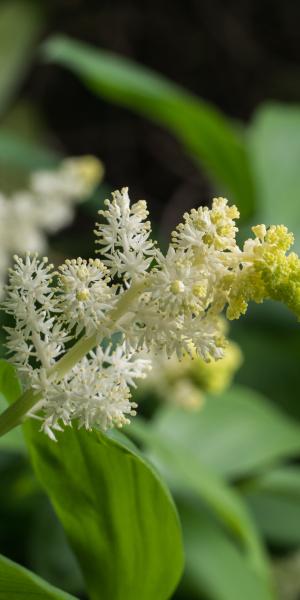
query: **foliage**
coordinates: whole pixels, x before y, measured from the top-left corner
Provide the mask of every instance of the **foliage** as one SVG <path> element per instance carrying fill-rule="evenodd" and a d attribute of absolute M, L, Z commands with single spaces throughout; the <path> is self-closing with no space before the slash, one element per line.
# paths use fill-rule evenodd
<path fill-rule="evenodd" d="M 142 441 L 150 458 L 168 481 L 177 501 L 183 526 L 187 565 L 186 570 L 193 587 L 200 592 L 204 589 L 210 598 L 221 600 L 229 598 L 238 600 L 242 591 L 236 581 L 235 572 L 239 569 L 244 597 L 274 598 L 265 555 L 260 540 L 260 534 L 290 547 L 299 542 L 299 530 L 296 524 L 299 513 L 299 470 L 281 465 L 289 458 L 300 454 L 300 430 L 297 424 L 289 420 L 261 396 L 246 388 L 238 386 L 216 398 L 210 396 L 201 412 L 191 414 L 175 407 L 161 409 L 150 423 L 137 419 L 128 430 L 129 434 Z M 216 556 L 224 559 L 223 552 L 226 558 L 219 567 L 221 571 L 220 578 L 216 581 L 214 568 Z M 283 519 L 287 509 L 290 513 Z M 199 531 L 203 532 L 205 543 Z"/>

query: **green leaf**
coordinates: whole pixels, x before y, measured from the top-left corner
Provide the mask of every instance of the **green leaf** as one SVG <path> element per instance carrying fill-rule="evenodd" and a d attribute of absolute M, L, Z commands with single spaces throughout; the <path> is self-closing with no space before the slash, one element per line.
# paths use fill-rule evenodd
<path fill-rule="evenodd" d="M 7 404 L 13 403 L 21 394 L 21 386 L 17 376 L 15 368 L 11 364 L 0 358 L 0 412 L 4 411 L 7 407 Z M 11 450 L 15 450 L 24 452 L 25 450 L 24 440 L 21 427 L 16 427 L 4 436 L 0 438 L 0 449 Z"/>
<path fill-rule="evenodd" d="M 182 551 L 180 527 L 176 511 L 169 493 L 157 475 L 136 452 L 102 434 L 68 429 L 57 435 L 58 441 L 57 445 L 40 432 L 34 423 L 26 423 L 27 438 L 37 476 L 46 490 L 63 525 L 80 565 L 92 600 L 111 598 L 115 600 L 135 600 L 139 598 L 146 600 L 167 600 L 175 588 L 182 570 Z"/>
<path fill-rule="evenodd" d="M 245 319 L 234 322 L 231 331 L 233 338 L 243 348 L 244 362 L 235 379 L 242 385 L 257 389 L 272 400 L 273 405 L 281 408 L 285 414 L 289 414 L 299 422 L 300 418 L 300 403 L 295 390 L 300 389 L 300 371 L 299 367 L 300 339 L 298 328 L 295 317 L 286 308 L 277 303 L 269 301 L 262 305 L 253 305 Z"/>
<path fill-rule="evenodd" d="M 269 541 L 284 546 L 299 546 L 300 542 L 300 468 L 296 466 L 288 466 L 288 467 L 276 469 L 261 476 L 253 481 L 245 488 L 246 498 L 257 522 L 260 529 Z"/>
<path fill-rule="evenodd" d="M 300 451 L 300 426 L 275 408 L 264 396 L 245 387 L 234 385 L 231 389 L 216 397 L 207 397 L 206 402 L 202 410 L 197 413 L 190 413 L 184 410 L 167 408 L 159 412 L 152 426 L 155 432 L 171 446 L 176 446 L 178 450 L 200 458 L 204 465 L 225 478 L 243 477 L 259 470 L 279 460 L 298 455 Z"/>
<path fill-rule="evenodd" d="M 269 600 L 274 599 L 275 595 L 265 581 L 257 575 L 230 539 L 209 512 L 181 500 L 178 505 L 183 528 L 186 557 L 186 577 L 190 585 L 202 596 L 211 600 Z"/>
<path fill-rule="evenodd" d="M 74 597 L 54 587 L 30 571 L 13 562 L 0 554 L 0 600 L 75 600 Z"/>
<path fill-rule="evenodd" d="M 300 245 L 300 214 L 299 210 L 300 178 L 299 160 L 300 148 L 300 107 L 276 104 L 267 104 L 258 109 L 255 115 L 249 131 L 249 147 L 250 155 L 257 181 L 258 195 L 259 221 L 267 224 L 282 223 L 289 227 L 296 235 L 296 243 L 299 251 Z"/>
<path fill-rule="evenodd" d="M 173 489 L 182 492 L 192 492 L 208 506 L 223 525 L 243 548 L 248 557 L 249 562 L 259 575 L 265 578 L 268 572 L 264 551 L 247 510 L 237 493 L 231 488 L 216 474 L 205 466 L 201 456 L 193 452 L 192 447 L 188 450 L 165 437 L 140 418 L 136 418 L 130 427 L 131 434 L 145 444 L 150 451 L 149 456 L 154 463 L 166 477 Z"/>
<path fill-rule="evenodd" d="M 125 58 L 62 36 L 54 36 L 43 47 L 43 54 L 48 60 L 55 61 L 73 70 L 93 92 L 106 99 L 131 109 L 168 128 L 183 144 L 196 161 L 201 161 L 221 188 L 229 192 L 232 200 L 237 202 L 244 218 L 253 212 L 254 204 L 253 182 L 243 135 L 218 110 L 169 81 L 162 76 Z"/>
<path fill-rule="evenodd" d="M 20 86 L 32 59 L 35 43 L 44 23 L 44 11 L 42 8 L 42 3 L 35 2 L 31 0 L 6 0 L 1 2 L 0 11 L 0 116 L 5 111 L 9 103 Z"/>
<path fill-rule="evenodd" d="M 16 369 L 9 363 L 6 360 L 0 359 L 0 395 L 5 399 L 7 403 L 12 404 L 21 394 L 22 390 L 21 385 L 17 376 Z"/>

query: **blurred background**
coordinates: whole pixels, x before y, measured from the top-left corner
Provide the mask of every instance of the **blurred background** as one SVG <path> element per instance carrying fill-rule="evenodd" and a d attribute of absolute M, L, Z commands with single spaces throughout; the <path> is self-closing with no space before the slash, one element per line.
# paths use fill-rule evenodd
<path fill-rule="evenodd" d="M 78 206 L 73 223 L 48 238 L 50 258 L 57 264 L 67 256 L 91 256 L 95 252 L 92 231 L 96 213 L 112 190 L 129 185 L 132 200 L 147 199 L 154 231 L 163 246 L 185 210 L 209 203 L 214 195 L 227 196 L 241 211 L 241 240 L 250 234 L 249 225 L 261 222 L 287 225 L 295 234 L 297 251 L 300 247 L 300 144 L 299 9 L 298 2 L 269 0 L 219 0 L 153 1 L 2 0 L 0 4 L 0 191 L 8 201 L 19 190 L 27 189 L 32 171 L 56 168 L 64 157 L 94 155 L 104 164 L 105 173 L 96 191 Z M 287 600 L 300 599 L 300 470 L 299 335 L 295 318 L 282 307 L 268 303 L 251 308 L 247 317 L 231 326 L 230 337 L 241 348 L 229 376 L 236 370 L 234 387 L 227 382 L 217 390 L 189 368 L 179 375 L 160 373 L 166 384 L 166 395 L 174 396 L 174 386 L 182 375 L 181 397 L 187 397 L 192 384 L 206 401 L 199 401 L 199 429 L 194 431 L 200 456 L 244 502 L 267 549 L 277 597 Z M 31 473 L 19 433 L 1 443 L 0 465 L 2 482 L 0 552 L 24 564 L 52 582 L 84 598 L 81 575 L 49 503 Z M 173 488 L 183 520 L 187 552 L 187 570 L 176 598 L 223 600 L 264 598 L 246 575 L 236 586 L 216 585 L 210 570 L 213 562 L 221 572 L 223 555 L 226 570 L 234 576 L 244 568 L 231 539 L 207 512 L 207 502 L 200 506 L 178 484 Z M 152 416 L 151 399 L 157 407 L 162 401 L 151 383 L 138 394 L 146 417 Z M 187 451 L 188 419 L 196 420 L 186 412 L 186 430 L 181 429 L 180 419 L 172 412 L 174 430 Z M 156 427 L 168 437 L 168 408 L 156 413 Z M 168 478 L 167 467 L 151 456 Z M 235 467 L 236 453 L 243 457 Z"/>

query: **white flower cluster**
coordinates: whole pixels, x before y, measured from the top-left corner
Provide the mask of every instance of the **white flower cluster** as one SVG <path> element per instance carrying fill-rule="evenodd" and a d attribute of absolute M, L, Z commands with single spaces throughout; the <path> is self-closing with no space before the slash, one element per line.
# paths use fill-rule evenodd
<path fill-rule="evenodd" d="M 99 214 L 103 216 L 107 222 L 103 224 L 97 223 L 95 233 L 97 237 L 96 242 L 102 246 L 100 252 L 104 257 L 103 261 L 109 268 L 112 276 L 117 275 L 124 278 L 124 283 L 144 275 L 151 263 L 153 258 L 156 254 L 153 241 L 149 238 L 151 231 L 151 227 L 150 222 L 145 220 L 148 216 L 147 204 L 143 199 L 130 206 L 130 201 L 128 193 L 128 188 L 123 188 L 122 190 L 113 192 L 112 197 L 112 201 L 106 199 L 105 204 L 108 210 L 100 210 Z"/>
<path fill-rule="evenodd" d="M 46 233 L 53 234 L 70 223 L 74 215 L 74 204 L 87 199 L 103 175 L 103 168 L 101 164 L 95 157 L 89 156 L 64 159 L 58 168 L 51 170 L 41 170 L 33 173 L 30 178 L 28 189 L 23 191 L 17 191 L 9 198 L 0 193 L 0 295 L 1 295 L 11 257 L 15 252 L 22 254 L 28 251 L 43 251 L 46 246 Z"/>
<path fill-rule="evenodd" d="M 99 212 L 106 218 L 107 223 L 98 225 L 96 231 L 97 243 L 103 246 L 104 262 L 122 278 L 121 291 L 139 282 L 144 282 L 144 293 L 139 293 L 131 304 L 130 309 L 119 322 L 119 326 L 129 347 L 154 352 L 165 351 L 169 357 L 175 352 L 180 359 L 185 352 L 189 353 L 192 341 L 198 353 L 204 360 L 217 359 L 223 357 L 224 339 L 217 316 L 224 307 L 225 297 L 222 288 L 225 279 L 232 276 L 232 269 L 238 265 L 237 252 L 239 252 L 235 239 L 236 229 L 234 219 L 240 215 L 235 206 L 229 207 L 226 200 L 222 198 L 214 199 L 212 209 L 202 207 L 184 215 L 184 221 L 173 234 L 173 239 L 165 257 L 151 240 L 149 222 L 145 220 L 148 214 L 144 200 L 130 206 L 127 187 L 122 190 L 114 193 L 112 202 L 107 201 L 107 210 Z"/>
<path fill-rule="evenodd" d="M 91 332 L 92 324 L 101 330 L 101 315 L 104 322 L 104 310 L 110 308 L 109 299 L 113 302 L 114 288 L 109 288 L 106 273 L 107 269 L 99 259 L 87 262 L 81 259 L 66 262 L 57 274 L 46 258 L 41 259 L 28 253 L 25 260 L 15 255 L 15 267 L 10 269 L 9 283 L 6 299 L 3 303 L 6 312 L 15 317 L 15 327 L 6 327 L 8 336 L 7 347 L 14 355 L 13 361 L 25 386 L 32 386 L 36 392 L 42 392 L 42 400 L 35 409 L 43 410 L 43 423 L 42 428 L 51 438 L 56 439 L 52 430 L 60 430 L 62 425 L 70 425 L 73 419 L 78 419 L 79 425 L 87 428 L 98 427 L 104 430 L 114 425 L 119 427 L 128 422 L 126 415 L 135 415 L 135 404 L 131 402 L 129 386 L 133 386 L 135 378 L 144 377 L 151 366 L 149 361 L 138 357 L 121 343 L 114 349 L 111 342 L 104 351 L 99 345 L 80 360 L 61 378 L 57 379 L 52 372 L 58 358 L 65 354 L 67 344 L 84 329 Z M 57 277 L 57 286 L 53 285 L 53 277 Z"/>
<path fill-rule="evenodd" d="M 5 308 L 15 319 L 15 327 L 8 329 L 8 347 L 27 387 L 33 387 L 38 393 L 39 402 L 32 412 L 44 421 L 42 427 L 50 437 L 54 437 L 53 431 L 76 420 L 81 427 L 106 429 L 112 426 L 122 426 L 135 411 L 136 405 L 131 401 L 130 390 L 136 378 L 145 377 L 151 365 L 150 357 L 162 352 L 169 357 L 196 353 L 206 361 L 222 358 L 226 343 L 223 326 L 219 316 L 226 304 L 232 313 L 241 314 L 248 299 L 262 300 L 262 275 L 266 270 L 266 257 L 262 260 L 262 251 L 249 256 L 249 242 L 242 251 L 237 245 L 235 220 L 239 215 L 235 206 L 229 206 L 224 198 L 214 198 L 211 210 L 205 206 L 184 215 L 184 222 L 177 227 L 165 256 L 152 240 L 146 204 L 143 200 L 130 206 L 128 188 L 113 193 L 111 201 L 106 200 L 106 209 L 98 212 L 106 221 L 96 225 L 96 237 L 102 259 L 69 260 L 56 271 L 43 259 L 27 254 L 25 261 L 17 257 L 9 278 Z M 275 251 L 284 254 L 286 247 L 281 238 L 287 233 L 280 228 L 271 229 L 266 244 L 266 256 L 273 256 Z"/>
<path fill-rule="evenodd" d="M 138 357 L 132 357 L 131 353 L 126 352 L 124 345 L 120 344 L 114 351 L 110 345 L 105 351 L 99 346 L 76 364 L 69 373 L 58 382 L 54 382 L 50 386 L 45 373 L 45 379 L 41 380 L 40 375 L 36 380 L 32 379 L 35 389 L 43 391 L 44 397 L 40 405 L 43 410 L 43 420 L 42 429 L 51 439 L 55 440 L 54 430 L 61 430 L 61 425 L 68 426 L 76 419 L 79 427 L 84 427 L 89 430 L 93 428 L 99 428 L 105 430 L 114 426 L 120 427 L 130 422 L 127 416 L 135 416 L 137 404 L 131 400 L 130 385 L 135 386 L 135 379 L 145 377 L 150 367 L 149 361 Z"/>

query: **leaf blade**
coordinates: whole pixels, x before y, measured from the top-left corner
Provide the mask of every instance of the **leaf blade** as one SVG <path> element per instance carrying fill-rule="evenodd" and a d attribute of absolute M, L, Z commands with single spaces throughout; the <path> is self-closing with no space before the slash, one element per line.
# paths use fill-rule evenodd
<path fill-rule="evenodd" d="M 37 476 L 49 495 L 68 536 L 83 572 L 92 599 L 107 598 L 135 600 L 138 596 L 146 600 L 154 598 L 167 600 L 178 581 L 182 566 L 181 538 L 178 518 L 168 492 L 154 473 L 139 456 L 123 445 L 103 435 L 78 431 L 66 430 L 55 444 L 40 434 L 32 423 L 27 423 L 26 434 Z"/>
<path fill-rule="evenodd" d="M 0 359 L 0 411 L 7 409 L 7 404 L 10 404 L 17 400 L 21 393 L 21 386 L 14 367 L 4 359 Z M 25 452 L 25 447 L 24 440 L 21 428 L 19 426 L 10 431 L 4 436 L 0 437 L 0 450 L 18 451 Z"/>
<path fill-rule="evenodd" d="M 182 410 L 176 409 L 161 411 L 155 421 L 153 427 L 160 436 L 172 443 L 200 457 L 205 465 L 220 475 L 226 478 L 233 478 L 252 474 L 279 460 L 299 455 L 300 449 L 300 430 L 298 424 L 279 411 L 261 394 L 243 386 L 236 385 L 218 397 L 208 397 L 202 410 L 192 414 Z"/>
<path fill-rule="evenodd" d="M 268 567 L 264 550 L 259 536 L 256 531 L 249 513 L 237 493 L 231 488 L 215 473 L 207 468 L 199 456 L 187 452 L 182 447 L 178 447 L 173 443 L 158 434 L 154 429 L 141 419 L 137 419 L 130 425 L 133 436 L 145 444 L 150 451 L 149 455 L 151 459 L 158 468 L 166 477 L 173 489 L 182 492 L 193 492 L 208 507 L 227 530 L 243 547 L 249 561 L 259 577 L 268 578 Z"/>
<path fill-rule="evenodd" d="M 245 487 L 245 498 L 253 514 L 260 529 L 267 540 L 274 544 L 278 544 L 282 547 L 298 546 L 300 543 L 300 470 L 298 466 L 287 466 L 275 469 L 268 472 L 249 482 Z"/>
<path fill-rule="evenodd" d="M 244 600 L 275 600 L 272 590 L 262 579 L 258 578 L 252 567 L 248 563 L 230 539 L 209 513 L 201 508 L 189 505 L 185 502 L 181 501 L 179 505 L 180 516 L 183 524 L 183 530 L 186 552 L 186 568 L 187 576 L 194 589 L 206 597 L 218 600 Z"/>
<path fill-rule="evenodd" d="M 75 597 L 68 594 L 54 587 L 30 571 L 0 554 L 0 600 L 75 600 Z"/>

